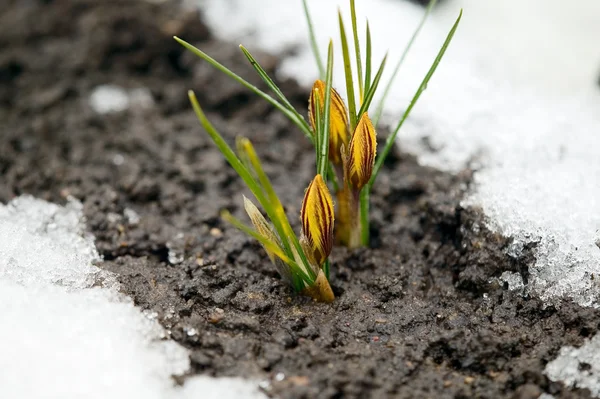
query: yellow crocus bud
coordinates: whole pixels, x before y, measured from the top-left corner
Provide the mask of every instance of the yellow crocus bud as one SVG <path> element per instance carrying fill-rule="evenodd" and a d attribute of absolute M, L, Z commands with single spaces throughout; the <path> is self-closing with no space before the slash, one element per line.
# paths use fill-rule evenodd
<path fill-rule="evenodd" d="M 329 142 L 329 159 L 335 164 L 341 164 L 342 162 L 340 151 L 341 145 L 348 146 L 350 131 L 348 119 L 348 112 L 345 104 L 343 100 L 336 90 L 332 88 L 331 90 Z M 316 80 L 312 89 L 309 100 L 309 119 L 314 132 L 316 129 L 316 97 L 320 106 L 320 115 L 323 116 L 324 112 L 326 83 L 322 80 Z"/>
<path fill-rule="evenodd" d="M 358 123 L 349 145 L 346 156 L 345 169 L 345 178 L 354 190 L 359 191 L 368 183 L 372 173 L 376 154 L 377 141 L 376 140 L 376 133 L 372 123 L 366 111 L 361 117 Z"/>
<path fill-rule="evenodd" d="M 321 175 L 317 174 L 306 190 L 304 199 L 302 204 L 301 217 L 303 234 L 306 240 L 308 249 L 310 252 L 306 254 L 309 259 L 315 262 L 315 266 L 319 267 L 324 264 L 332 249 L 333 245 L 334 214 L 333 201 L 330 193 Z"/>

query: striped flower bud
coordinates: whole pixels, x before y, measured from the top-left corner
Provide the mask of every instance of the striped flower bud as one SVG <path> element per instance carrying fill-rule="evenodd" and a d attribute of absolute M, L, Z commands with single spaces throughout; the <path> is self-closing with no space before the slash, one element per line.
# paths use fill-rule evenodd
<path fill-rule="evenodd" d="M 330 114 L 329 131 L 329 159 L 335 164 L 341 164 L 342 162 L 340 151 L 341 145 L 348 146 L 350 132 L 348 118 L 348 112 L 343 100 L 336 90 L 332 88 L 331 91 Z M 324 113 L 326 83 L 321 80 L 316 80 L 310 95 L 309 102 L 309 119 L 314 132 L 316 129 L 316 107 L 317 97 L 320 107 L 319 112 L 322 118 Z"/>
<path fill-rule="evenodd" d="M 346 155 L 345 170 L 345 178 L 351 185 L 354 190 L 359 191 L 367 184 L 371 176 L 373 169 L 376 153 L 377 142 L 376 141 L 376 133 L 372 123 L 366 111 L 361 117 L 350 142 Z"/>
<path fill-rule="evenodd" d="M 306 190 L 304 199 L 302 204 L 301 217 L 303 234 L 306 240 L 309 253 L 307 253 L 308 259 L 314 261 L 316 266 L 319 267 L 324 264 L 332 249 L 333 245 L 334 211 L 332 198 L 328 189 L 321 175 L 317 174 Z"/>

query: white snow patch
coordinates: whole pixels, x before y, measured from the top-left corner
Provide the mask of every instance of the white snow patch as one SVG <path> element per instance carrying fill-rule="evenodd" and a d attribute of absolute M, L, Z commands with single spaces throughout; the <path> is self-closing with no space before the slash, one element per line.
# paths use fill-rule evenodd
<path fill-rule="evenodd" d="M 94 89 L 90 96 L 90 104 L 93 110 L 100 114 L 114 113 L 121 112 L 133 106 L 137 106 L 143 108 L 150 108 L 153 104 L 152 96 L 148 89 L 142 88 L 127 90 L 119 86 L 113 85 L 100 85 Z"/>
<path fill-rule="evenodd" d="M 476 189 L 464 205 L 482 206 L 492 228 L 515 238 L 515 251 L 532 241 L 537 242 L 537 263 L 532 269 L 528 290 L 550 302 L 568 296 L 585 306 L 599 306 L 599 291 L 594 279 L 600 274 L 600 249 L 596 244 L 600 227 L 600 113 L 600 91 L 596 84 L 600 63 L 596 37 L 600 36 L 600 1 L 586 0 L 568 6 L 561 0 L 533 0 L 526 2 L 515 0 L 449 0 L 441 3 L 431 16 L 400 72 L 399 78 L 388 101 L 386 121 L 395 122 L 419 85 L 458 13 L 460 7 L 464 8 L 463 19 L 454 40 L 427 90 L 399 135 L 400 145 L 418 154 L 422 163 L 453 171 L 464 168 L 467 163 L 482 168 L 475 176 Z M 200 0 L 211 26 L 221 38 L 275 52 L 299 45 L 298 53 L 284 62 L 281 72 L 309 86 L 318 74 L 310 49 L 300 0 L 283 3 L 277 0 L 240 1 Z M 391 49 L 388 74 L 423 14 L 423 9 L 406 1 L 376 0 L 356 0 L 361 29 L 366 15 L 369 19 L 374 41 L 374 60 L 380 60 L 385 50 Z M 347 0 L 309 0 L 321 49 L 332 36 L 337 51 L 334 83 L 339 89 L 344 87 L 335 10 L 339 4 L 346 19 L 349 13 Z"/>
<path fill-rule="evenodd" d="M 558 357 L 547 365 L 545 371 L 546 375 L 553 381 L 561 381 L 569 387 L 575 387 L 589 390 L 594 397 L 600 397 L 600 335 L 596 335 L 579 348 L 567 347 L 562 348 Z"/>
<path fill-rule="evenodd" d="M 63 207 L 24 195 L 0 207 L 0 303 L 4 304 L 0 337 L 0 396 L 7 398 L 199 398 L 264 398 L 255 383 L 236 379 L 218 379 L 199 377 L 187 380 L 183 387 L 176 387 L 170 376 L 185 373 L 189 367 L 188 351 L 173 341 L 165 339 L 167 334 L 153 318 L 140 312 L 129 299 L 118 293 L 118 285 L 112 275 L 91 264 L 99 259 L 92 237 L 86 236 L 80 203 L 73 200 Z"/>

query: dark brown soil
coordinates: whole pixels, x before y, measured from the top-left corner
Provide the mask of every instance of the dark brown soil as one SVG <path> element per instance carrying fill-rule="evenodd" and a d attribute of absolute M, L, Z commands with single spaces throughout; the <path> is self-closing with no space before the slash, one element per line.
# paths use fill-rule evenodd
<path fill-rule="evenodd" d="M 545 391 L 559 398 L 590 397 L 586 390 L 568 390 L 543 376 L 544 367 L 564 345 L 578 345 L 598 331 L 598 312 L 566 302 L 559 307 L 546 307 L 536 298 L 524 298 L 507 290 L 495 278 L 505 271 L 517 271 L 526 279 L 528 266 L 534 259 L 534 248 L 518 260 L 504 254 L 509 241 L 484 229 L 480 212 L 458 205 L 469 186 L 471 170 L 455 176 L 422 166 L 408 153 L 396 153 L 390 158 L 373 195 L 372 230 L 373 248 L 353 251 L 335 247 L 332 259 L 332 283 L 338 299 L 332 305 L 318 304 L 293 294 L 280 280 L 260 246 L 219 219 L 219 210 L 226 207 L 241 217 L 243 186 L 201 129 L 188 104 L 185 90 L 195 88 L 211 119 L 229 140 L 244 134 L 252 139 L 273 182 L 296 225 L 302 194 L 314 172 L 312 148 L 298 130 L 264 103 L 183 50 L 170 38 L 174 33 L 192 42 L 247 77 L 259 83 L 234 46 L 213 40 L 195 12 L 180 10 L 174 2 L 155 6 L 145 1 L 16 1 L 0 4 L 0 172 L 0 200 L 4 202 L 25 192 L 60 203 L 70 194 L 83 202 L 88 225 L 105 260 L 100 266 L 119 274 L 123 289 L 141 308 L 155 310 L 174 340 L 191 349 L 192 373 L 252 377 L 270 381 L 266 391 L 283 398 L 536 398 Z M 104 116 L 94 113 L 87 100 L 95 86 L 108 83 L 130 88 L 149 88 L 155 104 Z M 299 107 L 305 107 L 307 92 L 292 81 L 281 82 L 284 91 Z M 259 60 L 273 71 L 278 59 L 262 54 Z"/>

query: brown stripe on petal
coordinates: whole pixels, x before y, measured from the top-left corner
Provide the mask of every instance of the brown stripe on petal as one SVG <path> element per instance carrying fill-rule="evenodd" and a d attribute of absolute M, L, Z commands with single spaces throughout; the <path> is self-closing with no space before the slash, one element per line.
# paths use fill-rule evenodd
<path fill-rule="evenodd" d="M 347 108 L 342 98 L 334 88 L 331 88 L 330 118 L 329 123 L 329 159 L 335 164 L 341 164 L 341 160 L 340 149 L 341 145 L 348 145 L 350 138 L 350 132 L 348 114 Z M 324 81 L 320 80 L 316 80 L 311 91 L 309 99 L 309 121 L 314 133 L 317 129 L 316 124 L 316 100 L 318 97 L 320 108 L 320 114 L 323 118 L 325 106 L 325 95 L 326 85 Z"/>
<path fill-rule="evenodd" d="M 333 243 L 333 225 L 334 221 L 333 202 L 328 189 L 320 173 L 312 181 L 306 191 L 301 209 L 301 218 L 303 230 L 303 234 L 311 248 L 318 267 L 323 264 L 331 251 Z"/>
<path fill-rule="evenodd" d="M 337 91 L 333 87 L 331 91 L 330 122 L 330 138 L 329 159 L 335 164 L 342 164 L 340 149 L 342 145 L 347 146 L 350 139 L 350 128 L 348 118 L 348 112 L 343 100 Z"/>
<path fill-rule="evenodd" d="M 348 152 L 348 161 L 346 165 L 346 177 L 354 189 L 358 191 L 367 184 L 371 176 L 375 158 L 377 142 L 376 141 L 376 132 L 366 111 L 362 116 L 358 124 L 351 140 Z"/>

